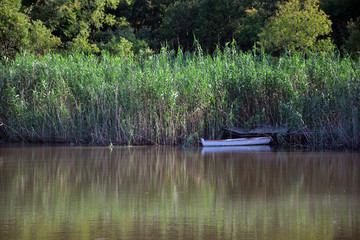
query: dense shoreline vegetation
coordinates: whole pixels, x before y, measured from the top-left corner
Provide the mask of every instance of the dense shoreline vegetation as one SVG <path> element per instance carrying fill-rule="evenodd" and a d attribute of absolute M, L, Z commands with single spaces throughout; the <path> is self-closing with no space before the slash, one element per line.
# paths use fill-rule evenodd
<path fill-rule="evenodd" d="M 359 0 L 112 0 L 2 0 L 0 7 L 0 141 L 91 143 L 105 145 L 112 144 L 131 145 L 146 144 L 191 145 L 197 143 L 200 137 L 217 138 L 221 127 L 241 127 L 248 128 L 260 125 L 270 125 L 282 129 L 278 139 L 279 144 L 289 143 L 319 148 L 360 148 L 359 104 L 360 7 Z M 303 137 L 287 138 L 284 129 L 301 130 Z"/>
<path fill-rule="evenodd" d="M 360 148 L 360 60 L 341 56 L 334 51 L 285 54 L 279 57 L 273 57 L 261 51 L 255 50 L 245 53 L 232 46 L 216 52 L 212 55 L 204 54 L 200 48 L 192 53 L 180 50 L 176 52 L 165 48 L 157 55 L 142 58 L 138 56 L 120 57 L 106 55 L 98 56 L 74 53 L 69 55 L 49 54 L 39 57 L 29 54 L 19 54 L 15 60 L 8 60 L 0 64 L 0 138 L 9 141 L 42 142 L 54 142 L 59 141 L 79 143 L 135 145 L 142 144 L 194 144 L 200 137 L 216 138 L 221 128 L 226 126 L 249 127 L 256 125 L 288 126 L 294 129 L 304 129 L 310 133 L 306 143 L 308 147 L 329 148 Z"/>

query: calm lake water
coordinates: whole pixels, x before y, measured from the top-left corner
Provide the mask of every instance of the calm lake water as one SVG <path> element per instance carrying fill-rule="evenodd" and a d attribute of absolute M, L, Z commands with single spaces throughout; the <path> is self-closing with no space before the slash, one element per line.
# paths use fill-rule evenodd
<path fill-rule="evenodd" d="M 224 152 L 206 151 L 198 149 L 184 151 L 180 148 L 152 147 L 116 147 L 112 149 L 97 147 L 0 147 L 0 239 L 148 239 L 287 239 L 360 239 L 360 153 L 348 153 L 258 152 L 236 150 Z"/>

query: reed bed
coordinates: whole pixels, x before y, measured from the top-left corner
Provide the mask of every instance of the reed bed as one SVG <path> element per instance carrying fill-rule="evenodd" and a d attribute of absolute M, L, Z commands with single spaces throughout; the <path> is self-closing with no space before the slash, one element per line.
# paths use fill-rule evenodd
<path fill-rule="evenodd" d="M 221 128 L 227 126 L 250 127 L 256 125 L 288 126 L 294 129 L 303 129 L 308 133 L 306 145 L 314 147 L 337 147 L 358 148 L 360 141 L 359 105 L 360 101 L 360 61 L 330 53 L 315 53 L 286 55 L 276 58 L 255 51 L 243 53 L 233 48 L 227 48 L 211 56 L 203 54 L 200 50 L 193 53 L 163 49 L 158 55 L 142 59 L 134 57 L 117 57 L 106 55 L 100 57 L 91 55 L 73 54 L 66 56 L 51 53 L 40 58 L 24 53 L 12 61 L 6 61 L 0 64 L 0 92 L 1 96 L 0 109 L 0 138 L 14 141 L 71 142 L 78 143 L 135 145 L 144 144 L 161 144 L 172 145 L 196 142 L 200 137 L 216 138 Z"/>

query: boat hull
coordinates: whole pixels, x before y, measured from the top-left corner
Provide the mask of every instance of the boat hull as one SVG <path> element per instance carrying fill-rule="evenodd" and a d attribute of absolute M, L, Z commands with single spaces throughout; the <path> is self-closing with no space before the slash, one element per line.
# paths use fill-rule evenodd
<path fill-rule="evenodd" d="M 229 146 L 242 146 L 261 145 L 265 145 L 270 144 L 271 141 L 271 137 L 258 137 L 254 138 L 240 138 L 236 139 L 216 140 L 205 140 L 201 138 L 201 142 L 204 147 L 210 147 Z"/>

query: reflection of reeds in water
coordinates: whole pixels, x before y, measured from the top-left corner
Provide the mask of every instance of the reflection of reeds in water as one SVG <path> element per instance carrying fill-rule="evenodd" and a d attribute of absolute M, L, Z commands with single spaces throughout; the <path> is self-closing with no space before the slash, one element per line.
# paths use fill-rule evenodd
<path fill-rule="evenodd" d="M 347 153 L 233 153 L 213 154 L 202 156 L 199 151 L 185 152 L 176 148 L 144 148 L 135 148 L 51 148 L 1 149 L 0 154 L 3 163 L 0 167 L 1 180 L 0 189 L 3 194 L 0 198 L 0 221 L 10 224 L 16 221 L 12 234 L 15 230 L 20 234 L 15 238 L 31 239 L 35 234 L 39 239 L 48 235 L 69 234 L 69 239 L 84 239 L 105 236 L 111 239 L 137 239 L 142 238 L 161 239 L 178 238 L 236 239 L 248 237 L 254 239 L 302 239 L 329 239 L 336 235 L 339 226 L 351 233 L 356 228 L 354 224 L 359 224 L 360 214 L 354 210 L 359 208 L 359 155 Z M 0 226 L 1 233 L 6 224 Z"/>

